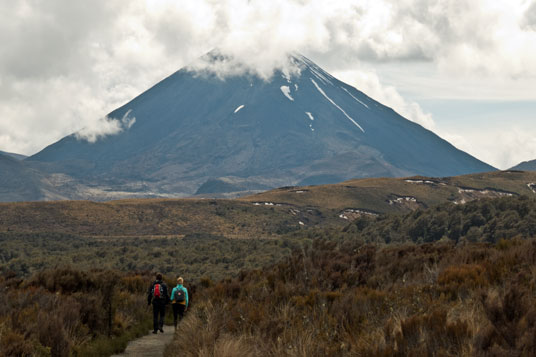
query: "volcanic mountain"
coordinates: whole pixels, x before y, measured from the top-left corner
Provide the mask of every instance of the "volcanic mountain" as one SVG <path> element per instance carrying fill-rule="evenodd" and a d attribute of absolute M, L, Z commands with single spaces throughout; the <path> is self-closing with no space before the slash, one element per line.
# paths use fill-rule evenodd
<path fill-rule="evenodd" d="M 430 131 L 410 121 L 353 87 L 338 80 L 304 56 L 296 54 L 288 58 L 299 73 L 278 71 L 268 80 L 249 74 L 239 74 L 222 77 L 215 72 L 194 70 L 189 67 L 183 68 L 108 115 L 115 119 L 120 131 L 92 142 L 83 139 L 79 132 L 66 137 L 26 160 L 52 172 L 61 172 L 95 187 L 105 187 L 109 191 L 130 191 L 149 196 L 161 195 L 178 197 L 199 194 L 263 190 L 280 186 L 334 183 L 352 178 L 375 177 L 395 177 L 416 175 L 435 176 L 449 176 L 494 170 L 494 168 L 457 149 Z M 210 53 L 203 59 L 214 64 L 227 61 L 227 57 Z"/>
<path fill-rule="evenodd" d="M 532 160 L 530 161 L 525 161 L 511 168 L 510 170 L 530 171 L 536 171 L 536 160 Z"/>

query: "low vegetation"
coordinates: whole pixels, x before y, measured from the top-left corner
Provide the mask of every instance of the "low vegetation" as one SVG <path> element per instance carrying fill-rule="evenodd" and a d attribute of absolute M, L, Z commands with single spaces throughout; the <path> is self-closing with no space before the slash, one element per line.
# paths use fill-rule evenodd
<path fill-rule="evenodd" d="M 88 270 L 98 267 L 127 272 L 134 271 L 158 271 L 175 276 L 182 275 L 192 281 L 204 277 L 217 280 L 235 275 L 241 270 L 257 268 L 275 263 L 285 256 L 289 255 L 292 241 L 281 239 L 230 239 L 219 236 L 198 234 L 180 238 L 175 237 L 163 238 L 132 237 L 124 238 L 104 238 L 98 239 L 65 234 L 51 233 L 0 233 L 0 271 L 11 271 L 23 276 L 29 276 L 44 269 L 67 267 L 72 267 L 78 270 Z"/>
<path fill-rule="evenodd" d="M 536 354 L 536 299 L 533 293 L 536 286 L 536 239 L 515 239 L 496 243 L 469 243 L 460 245 L 450 242 L 388 246 L 317 241 L 296 251 L 291 257 L 269 268 L 244 272 L 234 279 L 227 279 L 218 283 L 204 282 L 205 288 L 198 292 L 196 306 L 184 320 L 174 342 L 167 350 L 167 356 L 261 356 L 274 355 L 297 356 L 426 356 L 527 356 Z"/>
<path fill-rule="evenodd" d="M 536 218 L 536 201 L 525 196 L 473 202 L 465 205 L 446 205 L 401 216 L 359 219 L 342 230 L 308 231 L 310 240 L 302 241 L 291 256 L 270 267 L 242 272 L 237 276 L 215 283 L 205 280 L 197 294 L 196 306 L 184 321 L 174 342 L 167 350 L 167 356 L 183 355 L 254 356 L 277 355 L 302 356 L 309 355 L 418 356 L 425 355 L 448 356 L 527 356 L 536 354 L 536 299 L 533 292 L 536 287 Z"/>
<path fill-rule="evenodd" d="M 0 276 L 0 356 L 105 356 L 121 351 L 125 348 L 128 341 L 147 332 L 152 323 L 148 309 L 145 294 L 152 277 L 146 273 L 124 273 L 100 270 L 84 271 L 69 269 L 42 270 L 30 278 L 24 279 L 12 273 L 5 273 Z"/>
<path fill-rule="evenodd" d="M 366 242 L 375 242 L 386 243 L 411 241 L 415 243 L 422 243 L 443 240 L 496 243 L 501 239 L 509 239 L 515 237 L 527 238 L 536 236 L 536 200 L 525 196 L 508 198 L 479 200 L 463 205 L 443 204 L 430 209 L 420 209 L 405 215 L 392 215 L 375 218 L 361 217 L 345 228 L 344 231 L 348 237 Z"/>
<path fill-rule="evenodd" d="M 508 171 L 499 171 L 443 178 L 414 177 L 410 178 L 372 178 L 351 180 L 336 184 L 304 187 L 286 187 L 239 199 L 248 202 L 270 202 L 287 203 L 299 207 L 318 207 L 325 212 L 332 210 L 340 211 L 349 208 L 365 210 L 382 214 L 389 213 L 405 213 L 416 208 L 426 208 L 449 202 L 468 202 L 476 199 L 508 196 L 527 195 L 534 197 L 534 193 L 527 184 L 536 182 L 536 172 Z"/>
<path fill-rule="evenodd" d="M 536 172 L 493 172 L 447 178 L 431 178 L 416 177 L 411 179 L 381 178 L 353 180 L 333 185 L 283 188 L 235 200 L 215 199 L 155 199 L 114 201 L 102 203 L 83 201 L 0 203 L 0 232 L 37 233 L 59 233 L 90 237 L 164 237 L 171 236 L 182 237 L 195 234 L 205 234 L 223 236 L 229 238 L 272 238 L 307 228 L 343 227 L 349 222 L 341 217 L 341 213 L 348 209 L 380 214 L 391 213 L 405 214 L 417 208 L 426 208 L 449 202 L 468 202 L 475 199 L 494 198 L 509 195 L 528 195 L 536 197 L 527 184 L 536 182 Z"/>
<path fill-rule="evenodd" d="M 0 203 L 0 232 L 39 233 L 46 232 L 95 237 L 155 237 L 176 236 L 181 237 L 198 233 L 224 236 L 230 238 L 272 237 L 281 233 L 299 229 L 299 216 L 291 214 L 288 207 L 273 206 L 267 207 L 254 205 L 250 203 L 230 200 L 173 199 L 160 199 L 158 200 L 129 200 L 100 203 L 84 201 L 34 202 L 14 203 Z M 321 221 L 314 215 L 308 214 L 310 221 Z"/>
<path fill-rule="evenodd" d="M 106 356 L 124 348 L 128 340 L 149 331 L 151 315 L 146 306 L 145 291 L 157 269 L 169 277 L 184 276 L 192 294 L 192 309 L 180 326 L 179 333 L 166 355 L 212 356 L 319 355 L 413 356 L 536 355 L 536 269 L 536 200 L 529 196 L 481 200 L 457 205 L 450 203 L 406 213 L 374 217 L 363 215 L 345 226 L 337 224 L 297 225 L 282 210 L 296 209 L 245 204 L 243 211 L 225 202 L 212 207 L 219 216 L 239 227 L 239 217 L 250 217 L 246 227 L 254 227 L 255 211 L 263 212 L 257 223 L 261 225 L 272 216 L 282 218 L 268 228 L 270 238 L 245 234 L 249 239 L 232 238 L 210 233 L 151 235 L 152 230 L 136 233 L 130 227 L 123 236 L 120 227 L 110 235 L 83 235 L 68 232 L 9 230 L 0 233 L 0 352 L 8 355 L 64 356 Z M 159 227 L 170 227 L 172 219 L 149 217 L 149 222 L 166 222 Z M 40 217 L 54 226 L 63 227 L 61 221 Z M 309 213 L 322 221 L 323 214 Z M 11 211 L 9 220 L 18 217 Z"/>

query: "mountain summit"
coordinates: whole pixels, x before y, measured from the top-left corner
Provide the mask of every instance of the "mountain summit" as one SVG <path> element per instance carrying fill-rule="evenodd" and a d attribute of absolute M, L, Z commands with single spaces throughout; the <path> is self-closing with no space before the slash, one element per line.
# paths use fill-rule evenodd
<path fill-rule="evenodd" d="M 289 58 L 300 71 L 289 75 L 277 70 L 269 81 L 250 74 L 236 74 L 222 78 L 217 73 L 183 68 L 107 116 L 116 119 L 117 129 L 112 135 L 92 140 L 83 139 L 79 132 L 63 138 L 27 160 L 44 163 L 47 170 L 68 174 L 89 185 L 106 186 L 108 190 L 134 191 L 160 195 L 179 196 L 262 190 L 280 186 L 334 183 L 351 178 L 418 175 L 433 176 L 449 176 L 494 170 L 494 168 L 457 149 L 430 131 L 410 121 L 351 86 L 338 80 L 304 56 L 296 54 Z M 224 57 L 212 56 L 210 61 L 225 61 Z"/>

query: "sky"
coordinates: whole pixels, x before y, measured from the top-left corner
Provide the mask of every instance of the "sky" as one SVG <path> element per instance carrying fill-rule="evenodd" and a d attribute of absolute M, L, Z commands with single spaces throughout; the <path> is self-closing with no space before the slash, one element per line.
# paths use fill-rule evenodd
<path fill-rule="evenodd" d="M 215 48 L 231 55 L 246 70 L 269 80 L 272 73 L 287 66 L 286 55 L 291 52 L 302 53 L 336 77 L 395 110 L 408 119 L 423 125 L 462 150 L 500 169 L 506 169 L 522 161 L 536 159 L 536 0 L 195 0 L 101 0 L 83 1 L 61 0 L 0 0 L 0 146 L 0 150 L 30 155 L 76 131 L 97 140 L 101 132 L 118 131 L 132 123 L 123 118 L 106 118 L 107 114 L 182 67 L 195 63 L 200 56 Z"/>

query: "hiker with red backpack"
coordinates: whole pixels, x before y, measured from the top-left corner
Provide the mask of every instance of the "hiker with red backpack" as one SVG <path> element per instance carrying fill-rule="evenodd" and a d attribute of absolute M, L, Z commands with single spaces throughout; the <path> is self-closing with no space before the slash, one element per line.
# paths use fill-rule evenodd
<path fill-rule="evenodd" d="M 163 333 L 163 329 L 165 313 L 165 309 L 166 305 L 169 301 L 168 289 L 166 284 L 162 280 L 162 276 L 161 272 L 156 274 L 156 279 L 149 288 L 148 295 L 148 305 L 153 304 L 153 334 L 155 334 L 159 331 Z"/>
<path fill-rule="evenodd" d="M 188 298 L 188 293 L 187 289 L 183 285 L 183 278 L 178 276 L 177 281 L 177 285 L 172 291 L 171 298 L 173 311 L 175 331 L 177 328 L 177 317 L 179 316 L 181 321 L 186 310 L 187 310 L 189 301 Z"/>

